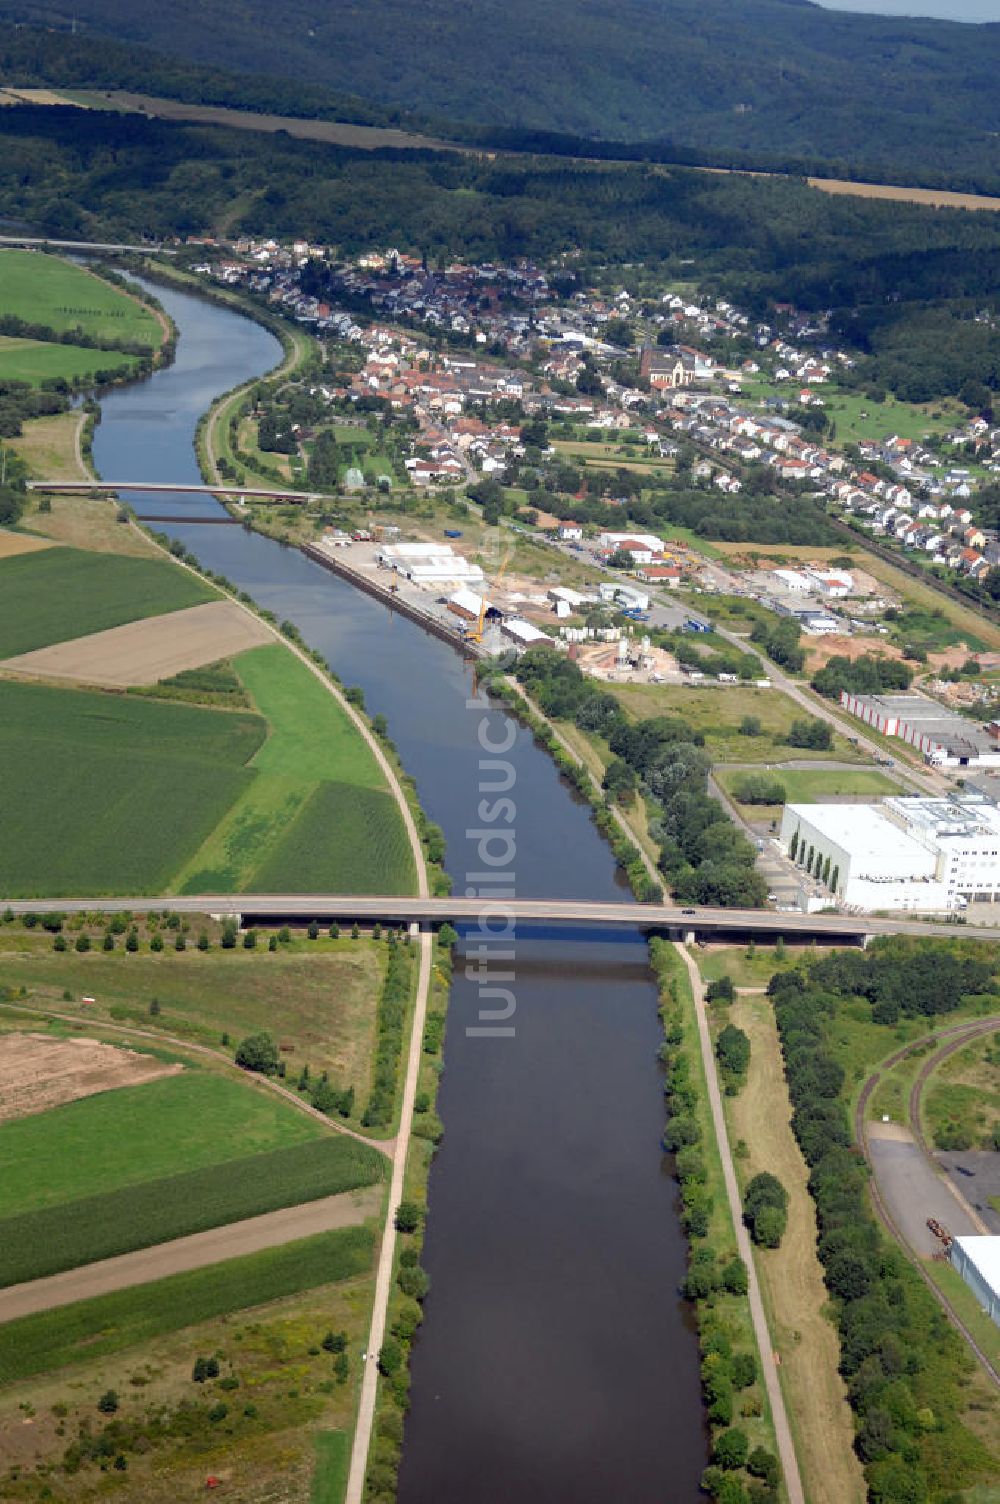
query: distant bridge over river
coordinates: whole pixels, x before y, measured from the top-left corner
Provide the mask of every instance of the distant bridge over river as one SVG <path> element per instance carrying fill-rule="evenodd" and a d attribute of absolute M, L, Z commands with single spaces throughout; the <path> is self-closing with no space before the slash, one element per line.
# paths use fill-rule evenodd
<path fill-rule="evenodd" d="M 296 503 L 306 503 L 318 498 L 317 493 L 222 484 L 189 484 L 134 481 L 33 480 L 26 483 L 28 489 L 53 494 L 119 493 L 188 494 L 274 500 Z"/>

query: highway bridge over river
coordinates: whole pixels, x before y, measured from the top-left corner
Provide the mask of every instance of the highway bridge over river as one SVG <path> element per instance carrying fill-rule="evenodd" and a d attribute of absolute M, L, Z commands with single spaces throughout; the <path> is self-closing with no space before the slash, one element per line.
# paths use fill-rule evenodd
<path fill-rule="evenodd" d="M 208 914 L 236 918 L 244 925 L 269 922 L 334 922 L 481 925 L 499 936 L 507 924 L 592 928 L 662 932 L 674 938 L 704 940 L 778 939 L 827 944 L 866 944 L 869 937 L 886 934 L 1000 940 L 1000 926 L 961 926 L 942 920 L 829 913 L 807 914 L 760 909 L 689 909 L 667 905 L 536 898 L 504 899 L 448 897 L 407 897 L 285 893 L 268 895 L 203 895 L 191 896 L 55 898 L 11 901 L 9 907 L 15 914 L 157 912 L 167 910 L 182 914 Z"/>

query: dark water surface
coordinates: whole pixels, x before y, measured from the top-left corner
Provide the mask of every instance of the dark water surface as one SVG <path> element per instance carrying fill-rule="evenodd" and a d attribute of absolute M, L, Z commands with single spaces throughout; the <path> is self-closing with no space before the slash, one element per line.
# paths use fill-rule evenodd
<path fill-rule="evenodd" d="M 477 1022 L 479 995 L 458 954 L 439 1107 L 447 1131 L 432 1172 L 425 1261 L 433 1285 L 412 1365 L 413 1386 L 400 1486 L 400 1504 L 694 1504 L 706 1453 L 696 1342 L 676 1293 L 685 1265 L 675 1190 L 658 1145 L 664 1119 L 655 992 L 641 935 L 564 934 L 531 926 L 516 936 L 514 1037 L 475 1037 L 465 1031 Z M 383 713 L 428 815 L 444 828 L 456 892 L 483 866 L 477 838 L 483 741 L 510 746 L 516 854 L 506 871 L 519 896 L 622 897 L 612 857 L 583 806 L 524 730 L 468 701 L 476 694 L 472 671 L 451 648 L 291 549 L 238 528 L 187 526 L 180 520 L 161 527 L 283 619 L 291 619 L 347 682 L 362 686 L 370 713 Z M 274 366 L 281 352 L 271 334 L 228 310 L 158 287 L 154 290 L 181 330 L 175 366 L 105 399 L 93 451 L 99 473 L 110 480 L 198 481 L 192 442 L 196 420 L 218 394 Z M 222 514 L 212 499 L 153 494 L 136 509 L 192 517 Z"/>

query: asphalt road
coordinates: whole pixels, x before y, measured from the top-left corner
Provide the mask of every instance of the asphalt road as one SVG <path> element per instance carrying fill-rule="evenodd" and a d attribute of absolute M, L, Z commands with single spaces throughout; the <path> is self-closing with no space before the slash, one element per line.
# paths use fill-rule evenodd
<path fill-rule="evenodd" d="M 518 899 L 491 905 L 486 900 L 457 897 L 407 897 L 285 893 L 268 895 L 226 895 L 53 898 L 0 902 L 14 913 L 103 913 L 164 911 L 241 917 L 245 921 L 272 919 L 338 919 L 400 923 L 427 922 L 477 923 L 481 916 L 509 916 L 513 922 L 676 930 L 695 933 L 698 938 L 720 935 L 754 933 L 818 938 L 828 943 L 870 935 L 895 934 L 1000 940 L 1000 924 L 960 927 L 948 922 L 862 915 L 777 913 L 771 910 L 700 908 L 692 911 L 677 906 L 576 900 Z"/>

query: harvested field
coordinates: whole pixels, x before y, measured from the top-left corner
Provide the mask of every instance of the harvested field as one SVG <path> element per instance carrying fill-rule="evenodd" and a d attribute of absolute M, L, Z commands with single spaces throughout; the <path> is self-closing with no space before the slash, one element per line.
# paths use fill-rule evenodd
<path fill-rule="evenodd" d="M 954 191 L 867 183 L 855 181 L 818 178 L 808 178 L 809 185 L 825 193 L 937 207 L 973 210 L 1000 210 L 1000 197 L 962 193 Z"/>
<path fill-rule="evenodd" d="M 44 549 L 53 546 L 48 540 L 31 537 L 0 529 L 0 558 L 7 558 Z"/>
<path fill-rule="evenodd" d="M 62 1104 L 121 1087 L 137 1085 L 181 1071 L 181 1065 L 163 1063 L 153 1057 L 85 1038 L 54 1039 L 46 1035 L 28 1033 L 5 1035 L 0 1061 L 0 1123 L 21 1117 L 45 1112 Z"/>
<path fill-rule="evenodd" d="M 23 654 L 3 662 L 2 667 L 18 673 L 84 682 L 104 687 L 121 688 L 152 684 L 184 670 L 194 669 L 273 640 L 270 632 L 258 619 L 233 602 L 217 601 L 103 631 Z"/>

